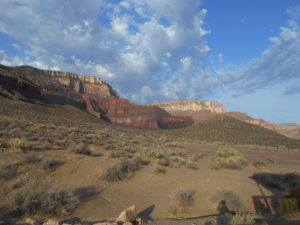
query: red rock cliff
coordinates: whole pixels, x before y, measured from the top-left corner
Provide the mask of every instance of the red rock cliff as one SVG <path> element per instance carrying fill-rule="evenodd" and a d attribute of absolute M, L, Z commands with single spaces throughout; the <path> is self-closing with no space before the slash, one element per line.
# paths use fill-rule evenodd
<path fill-rule="evenodd" d="M 64 72 L 44 70 L 37 69 L 29 66 L 9 67 L 0 65 L 0 69 L 8 72 L 16 77 L 26 80 L 32 83 L 40 89 L 43 96 L 50 104 L 71 104 L 77 107 L 83 108 L 90 113 L 99 118 L 115 123 L 132 126 L 151 128 L 174 128 L 192 125 L 194 122 L 191 117 L 174 117 L 164 110 L 155 106 L 148 106 L 136 105 L 125 99 L 120 99 L 118 93 L 109 85 L 97 77 L 90 77 L 78 74 Z"/>

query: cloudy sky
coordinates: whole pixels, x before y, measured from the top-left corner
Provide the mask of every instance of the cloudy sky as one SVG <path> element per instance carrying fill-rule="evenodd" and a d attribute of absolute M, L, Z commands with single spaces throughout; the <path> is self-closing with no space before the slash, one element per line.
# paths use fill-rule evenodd
<path fill-rule="evenodd" d="M 0 63 L 7 65 L 21 65 L 25 64 L 44 69 L 51 69 L 98 76 L 112 85 L 123 97 L 139 104 L 176 99 L 189 99 L 214 100 L 223 103 L 227 111 L 240 111 L 249 113 L 251 116 L 277 122 L 295 122 L 300 123 L 300 0 L 116 0 L 0 0 Z"/>

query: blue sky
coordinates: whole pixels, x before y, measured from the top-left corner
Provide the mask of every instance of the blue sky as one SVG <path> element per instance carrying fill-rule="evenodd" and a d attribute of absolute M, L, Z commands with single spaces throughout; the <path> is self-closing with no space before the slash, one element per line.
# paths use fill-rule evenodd
<path fill-rule="evenodd" d="M 176 99 L 188 99 L 213 100 L 223 103 L 227 111 L 236 111 L 247 112 L 253 117 L 278 122 L 295 122 L 300 124 L 300 37 L 300 0 L 183 0 L 89 0 L 85 1 L 77 0 L 70 1 L 64 0 L 1 0 L 0 15 L 0 63 L 7 65 L 31 65 L 39 68 L 66 71 L 100 77 L 112 85 L 123 97 L 139 104 Z"/>

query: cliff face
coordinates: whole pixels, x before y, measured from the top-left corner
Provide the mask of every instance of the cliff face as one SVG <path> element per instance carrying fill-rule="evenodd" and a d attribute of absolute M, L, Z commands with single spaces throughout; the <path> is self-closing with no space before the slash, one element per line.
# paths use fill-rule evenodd
<path fill-rule="evenodd" d="M 161 108 L 154 106 L 146 106 L 136 105 L 124 99 L 120 99 L 118 93 L 109 85 L 97 77 L 88 77 L 83 75 L 65 72 L 42 70 L 27 66 L 13 67 L 7 67 L 0 64 L 0 69 L 6 73 L 11 75 L 16 80 L 20 79 L 26 83 L 31 83 L 35 86 L 47 103 L 52 104 L 69 104 L 83 109 L 97 117 L 115 123 L 132 126 L 152 128 L 172 128 L 188 126 L 194 123 L 193 119 L 190 117 L 174 117 Z M 19 88 L 16 85 L 15 89 Z"/>
<path fill-rule="evenodd" d="M 216 102 L 210 101 L 186 100 L 177 100 L 175 101 L 171 101 L 156 103 L 151 104 L 162 108 L 172 115 L 177 116 L 188 116 L 192 117 L 195 122 L 200 122 L 214 117 L 221 114 L 230 117 L 252 124 L 261 126 L 265 128 L 276 132 L 291 138 L 300 139 L 300 126 L 290 125 L 286 125 L 271 123 L 261 119 L 257 119 L 251 118 L 248 114 L 239 112 L 225 112 L 224 107 L 222 104 Z"/>
<path fill-rule="evenodd" d="M 150 105 L 155 105 L 166 110 L 167 111 L 172 114 L 177 114 L 175 115 L 182 114 L 196 112 L 200 111 L 201 110 L 206 110 L 212 112 L 219 113 L 223 113 L 224 111 L 224 106 L 221 104 L 217 102 L 211 101 L 188 100 L 174 100 L 172 101 L 153 103 Z"/>
<path fill-rule="evenodd" d="M 120 99 L 115 97 L 107 98 L 92 98 L 87 95 L 83 96 L 87 104 L 87 110 L 91 113 L 96 116 L 110 121 L 111 122 L 120 124 L 125 125 L 130 125 L 138 127 L 157 128 L 174 128 L 188 126 L 194 123 L 193 119 L 190 117 L 178 117 L 172 116 L 164 110 L 158 107 L 154 106 L 148 106 L 136 105 L 125 99 Z"/>
<path fill-rule="evenodd" d="M 83 75 L 66 72 L 43 70 L 38 69 L 28 66 L 20 66 L 18 67 L 7 67 L 7 70 L 33 83 L 44 91 L 57 92 L 66 94 L 74 92 L 81 94 L 86 94 L 97 97 L 112 97 L 110 96 L 119 97 L 118 93 L 102 80 L 96 77 L 88 77 Z"/>
<path fill-rule="evenodd" d="M 211 118 L 215 116 L 220 113 L 224 113 L 224 107 L 222 104 L 212 101 L 187 100 L 175 100 L 173 101 L 161 102 L 149 104 L 152 105 L 157 106 L 161 108 L 166 110 L 169 113 L 174 116 L 188 116 L 192 117 L 195 122 L 196 122 Z"/>

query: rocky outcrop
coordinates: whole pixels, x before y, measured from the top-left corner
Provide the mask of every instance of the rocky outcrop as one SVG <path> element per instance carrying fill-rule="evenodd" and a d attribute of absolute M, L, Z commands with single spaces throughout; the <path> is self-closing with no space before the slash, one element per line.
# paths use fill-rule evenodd
<path fill-rule="evenodd" d="M 42 98 L 40 89 L 33 84 L 26 81 L 24 79 L 11 76 L 4 71 L 0 69 L 0 95 L 13 99 L 29 101 L 43 101 L 43 98 Z"/>
<path fill-rule="evenodd" d="M 154 105 L 164 109 L 171 114 L 176 115 L 198 112 L 202 110 L 205 110 L 216 113 L 223 113 L 224 111 L 224 106 L 221 104 L 217 102 L 211 101 L 189 100 L 172 100 L 174 101 L 170 101 L 153 103 L 150 105 Z"/>
<path fill-rule="evenodd" d="M 154 106 L 145 106 L 133 104 L 129 101 L 125 99 L 120 99 L 115 97 L 107 98 L 94 98 L 84 94 L 83 99 L 85 99 L 88 111 L 94 115 L 100 118 L 105 119 L 113 123 L 116 123 L 124 125 L 129 125 L 138 127 L 157 128 L 174 128 L 188 126 L 194 123 L 193 119 L 190 117 L 178 117 L 172 116 L 164 110 L 158 107 Z"/>
<path fill-rule="evenodd" d="M 174 128 L 192 125 L 194 122 L 191 117 L 176 117 L 171 115 L 163 109 L 156 106 L 148 106 L 136 105 L 125 99 L 120 99 L 118 93 L 109 85 L 97 77 L 88 77 L 83 75 L 65 72 L 42 70 L 27 66 L 11 67 L 0 65 L 0 70 L 1 70 L 9 74 L 16 79 L 21 79 L 36 86 L 41 92 L 42 96 L 48 104 L 68 104 L 85 110 L 95 116 L 110 122 L 125 125 L 150 128 Z"/>
<path fill-rule="evenodd" d="M 27 80 L 31 82 L 40 88 L 45 92 L 54 92 L 62 94 L 74 93 L 85 94 L 96 97 L 119 97 L 118 93 L 109 85 L 97 77 L 90 77 L 78 74 L 71 73 L 67 72 L 63 72 L 37 69 L 33 67 L 28 66 L 8 67 L 1 65 L 0 68 L 9 71 L 17 76 Z"/>

